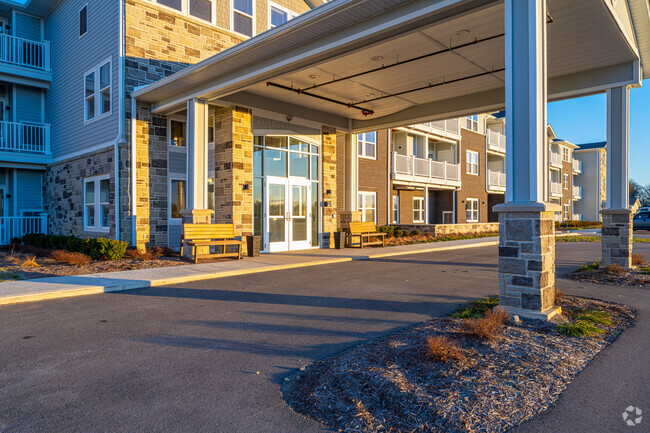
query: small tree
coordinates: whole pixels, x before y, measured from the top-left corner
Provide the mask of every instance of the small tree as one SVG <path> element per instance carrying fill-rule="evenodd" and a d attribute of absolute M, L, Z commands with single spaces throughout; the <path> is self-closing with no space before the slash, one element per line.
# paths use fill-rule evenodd
<path fill-rule="evenodd" d="M 641 185 L 634 180 L 630 180 L 629 185 L 630 203 L 634 203 L 638 198 L 641 203 L 641 206 L 650 206 L 650 185 Z"/>

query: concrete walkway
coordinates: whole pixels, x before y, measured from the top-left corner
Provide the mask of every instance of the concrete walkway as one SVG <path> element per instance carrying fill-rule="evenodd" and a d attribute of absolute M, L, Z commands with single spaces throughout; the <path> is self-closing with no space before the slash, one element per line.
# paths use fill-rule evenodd
<path fill-rule="evenodd" d="M 105 273 L 58 277 L 52 277 L 29 280 L 0 282 L 0 305 L 46 300 L 159 286 L 287 269 L 403 255 L 497 245 L 499 238 L 484 238 L 368 249 L 315 249 L 295 252 L 264 254 L 258 257 L 241 260 L 144 269 Z"/>

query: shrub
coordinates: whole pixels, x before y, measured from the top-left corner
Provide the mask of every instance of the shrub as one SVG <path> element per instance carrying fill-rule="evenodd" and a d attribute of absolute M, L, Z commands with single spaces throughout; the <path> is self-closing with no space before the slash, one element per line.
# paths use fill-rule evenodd
<path fill-rule="evenodd" d="M 468 307 L 463 308 L 458 310 L 452 314 L 452 317 L 463 318 L 474 318 L 479 317 L 488 311 L 495 307 L 499 305 L 498 297 L 488 297 L 484 299 L 471 302 Z"/>
<path fill-rule="evenodd" d="M 154 260 L 156 257 L 156 255 L 150 252 L 141 252 L 136 249 L 128 249 L 126 252 L 126 256 L 130 258 L 139 260 L 146 261 Z"/>
<path fill-rule="evenodd" d="M 575 316 L 578 321 L 581 321 L 608 326 L 613 326 L 612 315 L 602 310 L 587 310 L 580 313 Z"/>
<path fill-rule="evenodd" d="M 83 239 L 72 236 L 44 235 L 43 234 L 28 234 L 23 237 L 24 244 L 40 248 L 52 250 L 62 250 L 72 252 L 79 252 L 87 255 L 96 260 L 119 260 L 124 256 L 128 243 L 123 241 L 102 238 L 92 239 L 94 238 Z"/>
<path fill-rule="evenodd" d="M 471 335 L 479 339 L 486 340 L 493 340 L 503 333 L 503 325 L 488 317 L 481 317 L 479 318 L 471 318 L 464 321 L 463 328 Z"/>
<path fill-rule="evenodd" d="M 585 321 L 579 321 L 569 324 L 558 324 L 557 328 L 560 333 L 564 335 L 578 337 L 591 337 L 597 335 L 607 332 L 597 327 L 592 324 Z"/>
<path fill-rule="evenodd" d="M 555 293 L 554 303 L 556 304 L 560 304 L 564 301 L 565 295 L 565 294 L 563 291 L 556 288 Z"/>
<path fill-rule="evenodd" d="M 570 220 L 568 221 L 558 222 L 557 220 L 555 223 L 555 228 L 572 228 L 601 227 L 603 223 L 596 221 L 588 221 Z"/>
<path fill-rule="evenodd" d="M 24 253 L 38 257 L 46 257 L 50 255 L 51 251 L 48 249 L 40 248 L 35 246 L 29 245 L 23 245 L 19 247 L 19 250 Z"/>
<path fill-rule="evenodd" d="M 645 263 L 645 259 L 643 255 L 639 253 L 636 253 L 632 254 L 632 265 L 636 266 L 637 265 L 641 265 Z"/>
<path fill-rule="evenodd" d="M 582 272 L 598 270 L 600 267 L 600 263 L 596 261 L 592 263 L 584 265 L 576 269 L 574 272 Z"/>
<path fill-rule="evenodd" d="M 484 317 L 500 325 L 504 325 L 509 322 L 510 318 L 509 314 L 501 308 L 494 308 L 487 311 Z"/>
<path fill-rule="evenodd" d="M 13 237 L 15 238 L 11 238 L 10 243 L 12 245 L 20 245 L 22 243 L 22 239 L 18 237 Z"/>
<path fill-rule="evenodd" d="M 58 261 L 64 263 L 75 266 L 82 266 L 90 264 L 92 260 L 88 255 L 82 253 L 74 252 L 70 252 L 62 250 L 54 250 L 50 255 L 53 259 Z"/>
<path fill-rule="evenodd" d="M 624 274 L 625 272 L 624 267 L 623 269 L 620 265 L 614 264 L 610 264 L 601 269 L 608 274 L 613 274 L 617 275 Z"/>
<path fill-rule="evenodd" d="M 443 336 L 435 336 L 437 337 L 427 336 L 425 342 L 425 357 L 430 360 L 444 362 L 448 362 L 451 360 L 462 360 L 465 358 L 465 354 L 464 350 L 453 342 L 448 338 Z"/>
<path fill-rule="evenodd" d="M 168 247 L 152 247 L 147 251 L 157 257 L 172 257 L 177 256 L 180 254 L 179 253 Z"/>
<path fill-rule="evenodd" d="M 412 230 L 410 233 L 411 236 L 420 236 L 421 234 L 421 232 L 417 230 Z"/>

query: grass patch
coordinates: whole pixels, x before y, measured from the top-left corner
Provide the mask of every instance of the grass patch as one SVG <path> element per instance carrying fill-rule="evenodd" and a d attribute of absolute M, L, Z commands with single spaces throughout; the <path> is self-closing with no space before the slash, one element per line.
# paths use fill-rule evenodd
<path fill-rule="evenodd" d="M 459 318 L 476 318 L 480 317 L 488 311 L 499 305 L 499 301 L 498 297 L 487 297 L 487 298 L 471 302 L 467 307 L 458 310 L 452 314 L 452 317 Z"/>
<path fill-rule="evenodd" d="M 591 337 L 602 334 L 606 333 L 606 331 L 597 327 L 591 323 L 586 321 L 580 320 L 570 324 L 558 324 L 557 326 L 558 332 L 562 334 L 567 336 L 580 337 Z"/>
<path fill-rule="evenodd" d="M 594 262 L 589 264 L 586 264 L 576 269 L 574 272 L 581 272 L 594 271 L 599 269 L 601 264 L 597 261 Z"/>
<path fill-rule="evenodd" d="M 459 361 L 465 359 L 465 354 L 464 350 L 448 338 L 444 336 L 435 336 L 437 337 L 427 336 L 425 342 L 425 357 L 429 360 L 441 362 L 448 362 L 454 360 Z"/>
<path fill-rule="evenodd" d="M 556 242 L 601 242 L 601 237 L 599 236 L 556 236 Z M 633 243 L 650 243 L 650 238 L 633 238 Z"/>
<path fill-rule="evenodd" d="M 12 280 L 20 280 L 24 279 L 23 277 L 13 272 L 9 271 L 4 268 L 0 268 L 0 282 Z"/>
<path fill-rule="evenodd" d="M 639 270 L 642 273 L 648 275 L 650 275 L 650 266 L 645 266 L 647 267 L 640 267 Z"/>
<path fill-rule="evenodd" d="M 602 310 L 587 310 L 576 315 L 575 314 L 575 318 L 580 321 L 607 326 L 613 326 L 612 315 Z"/>

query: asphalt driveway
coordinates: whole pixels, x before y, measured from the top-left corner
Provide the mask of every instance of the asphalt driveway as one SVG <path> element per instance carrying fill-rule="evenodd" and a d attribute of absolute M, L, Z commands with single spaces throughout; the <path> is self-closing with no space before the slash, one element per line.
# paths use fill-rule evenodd
<path fill-rule="evenodd" d="M 0 431 L 121 431 L 312 432 L 327 431 L 323 427 L 292 412 L 282 400 L 278 386 L 289 372 L 309 362 L 327 357 L 368 339 L 453 311 L 461 303 L 497 292 L 496 246 L 312 267 L 141 290 L 3 307 L 0 311 Z M 559 279 L 558 285 L 567 291 L 636 304 L 642 314 L 637 327 L 627 332 L 595 360 L 564 394 L 578 393 L 520 430 L 524 431 L 547 431 L 555 426 L 566 432 L 566 417 L 585 421 L 580 430 L 601 431 L 605 421 L 612 417 L 611 426 L 624 427 L 619 414 L 628 403 L 648 408 L 647 373 L 641 370 L 648 365 L 648 317 L 650 301 L 647 289 L 588 287 Z M 558 249 L 558 273 L 598 257 L 599 244 L 559 244 Z M 583 395 L 585 391 L 602 391 L 608 381 L 602 370 L 623 382 L 621 391 L 608 389 L 601 395 Z M 576 418 L 574 410 L 592 412 L 592 417 Z M 605 404 L 613 415 L 602 410 Z M 598 404 L 597 397 L 609 403 Z"/>

